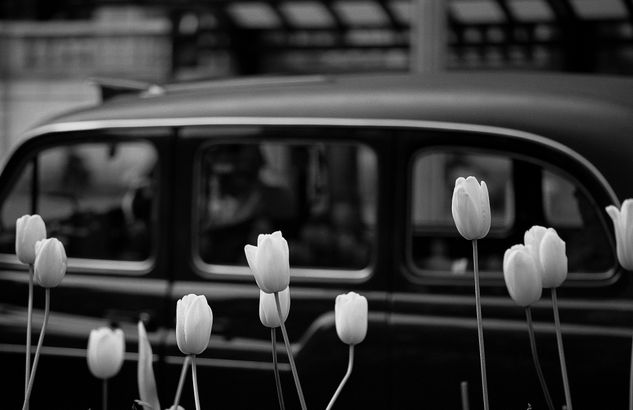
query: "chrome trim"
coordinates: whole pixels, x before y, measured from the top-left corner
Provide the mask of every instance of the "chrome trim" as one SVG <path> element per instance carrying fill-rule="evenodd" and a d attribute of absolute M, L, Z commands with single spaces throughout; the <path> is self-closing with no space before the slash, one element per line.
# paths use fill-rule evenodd
<path fill-rule="evenodd" d="M 620 202 L 615 192 L 604 176 L 591 162 L 574 150 L 563 144 L 545 137 L 529 132 L 503 127 L 466 123 L 418 120 L 385 119 L 341 118 L 313 117 L 228 117 L 187 117 L 96 120 L 53 123 L 37 127 L 25 133 L 6 158 L 6 162 L 23 142 L 31 138 L 48 133 L 94 130 L 108 128 L 172 127 L 197 126 L 242 126 L 246 125 L 261 126 L 316 126 L 365 127 L 369 128 L 386 127 L 408 129 L 417 129 L 455 131 L 488 134 L 530 141 L 544 146 L 569 156 L 586 168 L 598 181 L 606 191 L 613 204 L 619 207 Z M 294 269 L 295 274 L 299 277 L 312 278 L 312 276 L 300 276 L 307 275 L 317 270 L 310 269 L 303 271 Z M 246 276 L 241 270 L 245 268 L 240 267 L 233 274 L 238 277 Z M 329 280 L 331 275 L 327 274 L 318 279 Z M 340 278 L 346 282 L 356 278 Z"/>
<path fill-rule="evenodd" d="M 109 260 L 69 257 L 67 260 L 67 272 L 72 273 L 82 273 L 111 274 L 123 274 L 133 276 L 139 276 L 149 273 L 155 264 L 155 260 L 154 256 L 142 261 L 127 261 Z M 4 267 L 10 267 L 19 270 L 25 270 L 27 266 L 21 263 L 14 254 L 8 254 L 0 253 L 0 264 Z"/>
<path fill-rule="evenodd" d="M 264 362 L 242 360 L 210 358 L 197 356 L 196 359 L 196 364 L 204 367 L 225 368 L 231 369 L 252 370 L 272 371 L 274 367 L 270 361 Z M 165 364 L 182 366 L 184 360 L 184 356 L 165 356 Z M 287 363 L 279 363 L 278 366 L 279 370 L 283 372 L 290 372 L 290 365 Z"/>

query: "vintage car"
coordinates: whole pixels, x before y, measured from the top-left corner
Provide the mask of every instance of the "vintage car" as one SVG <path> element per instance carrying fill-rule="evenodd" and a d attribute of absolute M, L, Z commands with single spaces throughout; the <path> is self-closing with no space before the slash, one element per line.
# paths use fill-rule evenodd
<path fill-rule="evenodd" d="M 166 84 L 115 96 L 95 107 L 57 117 L 28 132 L 7 159 L 0 177 L 0 359 L 3 370 L 3 408 L 18 408 L 22 401 L 28 273 L 15 257 L 15 218 L 36 212 L 46 220 L 48 235 L 62 239 L 68 255 L 68 272 L 61 286 L 52 290 L 52 311 L 30 408 L 86 409 L 99 407 L 101 386 L 85 365 L 89 330 L 106 325 L 120 327 L 126 334 L 126 360 L 120 374 L 110 381 L 110 408 L 129 409 L 136 398 L 137 320 L 145 322 L 155 354 L 154 366 L 163 409 L 172 403 L 183 359 L 174 336 L 176 301 L 187 293 L 205 294 L 215 315 L 210 345 L 198 360 L 201 401 L 206 408 L 278 409 L 272 367 L 269 330 L 261 325 L 258 314 L 259 291 L 244 258 L 244 244 L 255 244 L 258 234 L 281 230 L 290 245 L 292 307 L 287 325 L 308 408 L 324 408 L 346 370 L 348 348 L 337 338 L 334 322 L 334 298 L 351 289 L 368 297 L 370 314 L 367 339 L 357 347 L 354 371 L 336 406 L 340 409 L 461 409 L 460 384 L 468 382 L 471 409 L 482 406 L 470 243 L 459 236 L 450 213 L 452 191 L 456 177 L 473 175 L 487 182 L 492 210 L 492 229 L 479 244 L 485 343 L 491 408 L 501 409 L 546 408 L 531 359 L 524 311 L 508 296 L 501 269 L 504 249 L 523 240 L 523 233 L 534 224 L 554 227 L 566 242 L 570 274 L 558 294 L 574 409 L 623 408 L 627 402 L 633 313 L 632 275 L 618 266 L 612 223 L 603 209 L 633 195 L 633 79 L 545 74 L 454 73 L 422 76 L 400 75 L 309 76 Z M 544 291 L 542 300 L 533 306 L 538 349 L 554 401 L 559 409 L 564 400 L 549 291 Z M 287 408 L 299 407 L 283 345 L 278 346 Z M 35 288 L 34 341 L 42 321 L 43 292 Z M 194 408 L 190 389 L 181 400 L 186 409 Z"/>

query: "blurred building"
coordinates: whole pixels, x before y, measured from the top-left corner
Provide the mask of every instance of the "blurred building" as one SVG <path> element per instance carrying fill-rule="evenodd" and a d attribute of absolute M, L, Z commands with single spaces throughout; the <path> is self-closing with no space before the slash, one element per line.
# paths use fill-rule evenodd
<path fill-rule="evenodd" d="M 0 6 L 0 102 L 0 129 L 4 142 L 0 149 L 4 153 L 17 135 L 45 115 L 52 115 L 69 107 L 97 102 L 98 95 L 84 82 L 87 77 L 102 76 L 161 82 L 173 79 L 212 78 L 241 75 L 378 71 L 407 71 L 411 69 L 510 70 L 546 70 L 629 74 L 633 72 L 633 0 L 153 0 L 66 0 L 53 2 L 45 0 L 4 0 Z"/>

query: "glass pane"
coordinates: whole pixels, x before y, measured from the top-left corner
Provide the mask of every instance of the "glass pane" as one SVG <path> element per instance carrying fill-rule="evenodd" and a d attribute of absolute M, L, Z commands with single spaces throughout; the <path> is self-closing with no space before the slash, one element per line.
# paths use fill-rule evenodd
<path fill-rule="evenodd" d="M 608 271 L 614 264 L 613 253 L 609 246 L 608 234 L 601 220 L 600 210 L 576 182 L 552 167 L 548 169 L 539 163 L 504 155 L 484 153 L 467 153 L 458 150 L 444 149 L 438 151 L 422 153 L 415 158 L 412 169 L 413 174 L 411 219 L 412 231 L 410 255 L 413 264 L 421 273 L 432 271 L 456 275 L 466 275 L 472 271 L 471 244 L 460 236 L 455 227 L 451 212 L 452 195 L 455 179 L 460 176 L 474 175 L 480 180 L 485 180 L 489 191 L 492 217 L 491 231 L 479 247 L 480 269 L 501 275 L 503 254 L 507 248 L 514 244 L 523 242 L 523 234 L 532 224 L 555 228 L 562 239 L 566 241 L 570 273 L 600 273 Z M 515 191 L 514 185 L 522 188 Z"/>
<path fill-rule="evenodd" d="M 218 144 L 210 146 L 201 154 L 201 174 L 197 203 L 199 223 L 199 252 L 203 261 L 210 264 L 245 265 L 244 244 L 256 244 L 258 234 L 281 230 L 290 245 L 290 261 L 292 266 L 358 269 L 368 266 L 375 228 L 376 210 L 376 159 L 374 153 L 366 147 L 342 144 L 297 144 L 264 143 L 260 144 Z"/>
<path fill-rule="evenodd" d="M 151 144 L 144 142 L 130 142 L 113 144 L 97 143 L 81 144 L 50 149 L 41 153 L 39 157 L 40 182 L 39 211 L 46 223 L 48 235 L 58 237 L 64 244 L 69 257 L 136 261 L 148 259 L 150 251 L 152 219 L 155 212 L 157 183 L 155 168 L 158 155 Z"/>
<path fill-rule="evenodd" d="M 451 212 L 452 191 L 457 177 L 473 175 L 479 180 L 486 181 L 491 201 L 495 206 L 491 207 L 492 223 L 493 228 L 502 228 L 511 226 L 513 215 L 511 188 L 512 181 L 510 172 L 511 164 L 509 159 L 497 156 L 480 154 L 475 155 L 456 152 L 436 152 L 423 154 L 415 160 L 413 168 L 413 201 L 412 216 L 414 229 L 425 228 L 432 226 L 453 228 L 453 220 Z"/>
<path fill-rule="evenodd" d="M 41 152 L 38 157 L 38 212 L 46 223 L 48 237 L 56 237 L 63 242 L 69 257 L 134 261 L 148 259 L 150 252 L 152 222 L 155 214 L 157 185 L 155 169 L 157 153 L 151 144 L 143 142 L 109 144 L 103 143 L 90 143 L 56 147 Z M 31 166 L 28 165 L 2 205 L 2 220 L 3 226 L 1 248 L 2 253 L 14 253 L 15 222 L 18 217 L 31 212 L 30 203 Z"/>

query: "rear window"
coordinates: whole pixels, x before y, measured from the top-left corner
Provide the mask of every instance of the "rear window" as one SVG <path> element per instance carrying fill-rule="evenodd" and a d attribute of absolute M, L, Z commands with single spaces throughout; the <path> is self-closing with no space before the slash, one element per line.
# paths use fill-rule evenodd
<path fill-rule="evenodd" d="M 567 248 L 570 278 L 601 278 L 616 264 L 601 210 L 584 187 L 577 181 L 556 167 L 528 158 L 490 152 L 469 152 L 452 148 L 443 148 L 431 151 L 421 151 L 414 158 L 412 165 L 409 259 L 417 275 L 465 276 L 472 271 L 471 244 L 460 236 L 455 227 L 451 212 L 452 194 L 456 177 L 472 175 L 486 182 L 489 192 L 491 208 L 491 229 L 489 235 L 479 245 L 480 270 L 501 277 L 503 253 L 513 244 L 523 242 L 524 231 L 536 224 L 555 228 L 566 244 Z"/>

